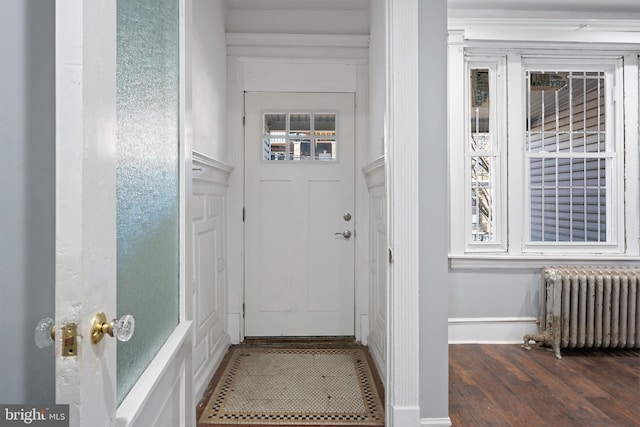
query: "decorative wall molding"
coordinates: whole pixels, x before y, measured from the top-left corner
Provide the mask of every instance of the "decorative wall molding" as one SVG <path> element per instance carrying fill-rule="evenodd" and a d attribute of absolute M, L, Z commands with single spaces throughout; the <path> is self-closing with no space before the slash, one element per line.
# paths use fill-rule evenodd
<path fill-rule="evenodd" d="M 557 49 L 562 48 L 611 49 L 638 49 L 640 45 L 640 20 L 582 19 L 565 20 L 533 19 L 455 19 L 449 18 L 448 25 L 450 43 L 460 44 L 487 43 L 512 46 L 516 42 L 520 46 L 524 43 L 528 43 L 529 47 Z"/>
<path fill-rule="evenodd" d="M 278 34 L 248 33 L 227 33 L 227 46 L 287 46 L 310 47 L 346 47 L 369 48 L 369 35 L 346 35 L 324 34 L 286 34 L 282 33 Z"/>
<path fill-rule="evenodd" d="M 386 178 L 385 173 L 385 158 L 386 157 L 382 156 L 367 165 L 362 169 L 366 180 L 367 186 L 370 189 L 377 187 L 384 186 Z"/>
<path fill-rule="evenodd" d="M 522 343 L 525 334 L 538 333 L 537 317 L 484 317 L 482 318 L 450 318 L 448 324 L 449 344 L 509 344 Z"/>
<path fill-rule="evenodd" d="M 194 151 L 192 153 L 192 176 L 193 180 L 202 180 L 226 186 L 228 185 L 230 176 L 234 169 L 233 167 L 225 163 L 216 160 L 204 154 Z"/>
<path fill-rule="evenodd" d="M 592 18 L 578 19 L 516 18 L 448 18 L 448 29 L 483 28 L 489 28 L 507 30 L 511 31 L 511 40 L 516 34 L 512 31 L 516 29 L 523 30 L 533 30 L 546 31 L 550 30 L 563 31 L 568 31 L 578 33 L 603 32 L 637 32 L 640 27 L 640 20 L 636 19 L 621 20 L 619 19 L 596 19 Z"/>
<path fill-rule="evenodd" d="M 321 58 L 326 61 L 333 59 L 355 63 L 368 61 L 369 36 L 357 35 L 309 34 L 236 33 L 227 33 L 227 54 L 232 57 L 267 58 L 271 61 L 275 58 Z"/>

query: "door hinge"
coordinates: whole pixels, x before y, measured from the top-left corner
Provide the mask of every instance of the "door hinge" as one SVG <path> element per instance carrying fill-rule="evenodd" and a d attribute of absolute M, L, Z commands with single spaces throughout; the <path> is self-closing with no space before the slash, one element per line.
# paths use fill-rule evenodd
<path fill-rule="evenodd" d="M 243 206 L 242 211 L 242 222 L 245 222 L 245 209 Z"/>
<path fill-rule="evenodd" d="M 245 316 L 245 303 L 243 303 L 242 306 L 242 317 L 244 320 Z"/>
<path fill-rule="evenodd" d="M 246 115 L 243 111 L 242 123 L 244 127 L 246 124 Z"/>
<path fill-rule="evenodd" d="M 388 248 L 388 262 L 391 263 L 393 262 L 393 253 L 391 248 Z"/>

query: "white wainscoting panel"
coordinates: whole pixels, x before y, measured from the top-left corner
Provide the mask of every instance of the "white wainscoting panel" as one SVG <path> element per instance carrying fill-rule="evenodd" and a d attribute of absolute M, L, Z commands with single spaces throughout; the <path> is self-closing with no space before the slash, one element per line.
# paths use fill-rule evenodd
<path fill-rule="evenodd" d="M 386 385 L 387 321 L 387 266 L 388 262 L 386 230 L 386 214 L 385 165 L 384 158 L 381 157 L 363 168 L 369 194 L 369 280 L 370 285 L 369 298 L 369 318 L 370 324 L 368 342 L 370 352 L 380 375 L 382 382 Z"/>
<path fill-rule="evenodd" d="M 193 363 L 194 383 L 196 399 L 200 399 L 220 363 L 230 344 L 227 321 L 227 251 L 225 230 L 226 218 L 226 205 L 228 181 L 233 168 L 199 153 L 193 151 L 193 176 L 191 204 L 192 258 L 190 267 L 193 286 L 194 340 Z"/>

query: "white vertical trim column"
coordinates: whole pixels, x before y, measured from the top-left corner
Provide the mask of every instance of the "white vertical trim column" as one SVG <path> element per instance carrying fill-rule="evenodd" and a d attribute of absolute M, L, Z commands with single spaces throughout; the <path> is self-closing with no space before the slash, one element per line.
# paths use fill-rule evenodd
<path fill-rule="evenodd" d="M 640 147 L 640 104 L 639 100 L 640 96 L 640 57 L 637 51 L 631 51 L 624 56 L 624 79 L 622 83 L 624 87 L 624 148 L 629 154 L 625 156 L 625 181 L 624 192 L 626 224 L 627 254 L 636 256 L 640 255 L 640 204 L 637 196 L 640 192 L 639 179 L 628 179 L 633 175 L 633 171 L 640 171 L 640 161 L 639 157 Z"/>
<path fill-rule="evenodd" d="M 388 186 L 388 240 L 392 256 L 388 271 L 388 309 L 387 406 L 387 426 L 418 426 L 420 422 L 419 397 L 419 321 L 418 194 L 418 0 L 386 0 L 386 49 L 387 53 L 386 74 L 387 91 L 385 148 L 388 162 L 387 176 Z"/>

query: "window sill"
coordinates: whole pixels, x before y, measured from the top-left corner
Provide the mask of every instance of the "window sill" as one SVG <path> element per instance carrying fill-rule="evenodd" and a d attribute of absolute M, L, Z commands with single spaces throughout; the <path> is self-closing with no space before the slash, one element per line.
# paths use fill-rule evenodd
<path fill-rule="evenodd" d="M 502 254 L 488 254 L 456 255 L 450 254 L 449 259 L 450 269 L 511 269 L 515 270 L 522 269 L 537 269 L 547 266 L 567 266 L 571 265 L 588 266 L 598 265 L 637 266 L 640 261 L 640 257 L 636 256 L 612 255 L 581 255 L 559 256 L 550 255 L 544 256 L 518 255 L 518 256 Z"/>

